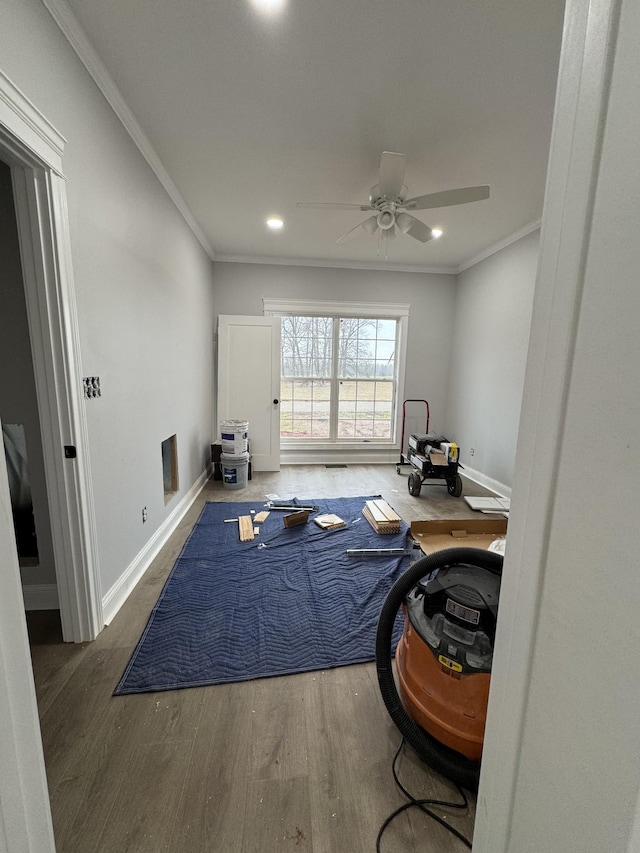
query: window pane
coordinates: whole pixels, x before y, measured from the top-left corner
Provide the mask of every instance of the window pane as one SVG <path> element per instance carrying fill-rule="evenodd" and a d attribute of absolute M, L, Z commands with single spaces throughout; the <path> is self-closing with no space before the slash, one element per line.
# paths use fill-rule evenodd
<path fill-rule="evenodd" d="M 395 340 L 391 341 L 378 339 L 376 345 L 376 359 L 381 360 L 393 361 L 395 350 Z"/>
<path fill-rule="evenodd" d="M 338 419 L 338 438 L 353 438 L 356 434 L 356 404 L 357 382 L 339 382 Z"/>
<path fill-rule="evenodd" d="M 348 318 L 340 320 L 339 357 L 339 378 L 356 378 L 369 379 L 387 377 L 391 378 L 395 377 L 395 350 L 396 320 L 377 320 Z"/>
<path fill-rule="evenodd" d="M 298 317 L 282 317 L 282 375 L 281 434 L 284 438 L 331 441 L 372 439 L 391 440 L 393 435 L 396 369 L 395 360 L 397 321 L 366 318 Z M 335 327 L 336 335 L 337 364 L 333 364 L 333 331 Z M 337 389 L 337 399 L 331 400 L 332 389 Z"/>
<path fill-rule="evenodd" d="M 378 340 L 382 339 L 387 340 L 395 341 L 397 324 L 395 320 L 386 320 L 377 320 L 377 336 Z"/>
<path fill-rule="evenodd" d="M 339 383 L 338 428 L 338 438 L 371 438 L 390 439 L 392 435 L 393 382 L 378 382 L 364 381 L 348 382 L 344 381 Z"/>
<path fill-rule="evenodd" d="M 284 381 L 281 386 L 282 390 L 281 407 L 281 437 L 288 438 L 329 438 L 330 424 L 330 382 L 303 379 L 299 379 L 291 382 Z"/>
<path fill-rule="evenodd" d="M 332 318 L 286 316 L 281 318 L 282 377 L 330 377 L 332 358 Z"/>

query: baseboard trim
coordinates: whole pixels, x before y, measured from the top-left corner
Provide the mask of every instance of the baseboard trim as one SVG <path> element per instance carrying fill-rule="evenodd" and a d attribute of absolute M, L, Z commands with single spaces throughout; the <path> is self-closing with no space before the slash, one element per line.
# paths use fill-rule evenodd
<path fill-rule="evenodd" d="M 465 463 L 461 468 L 461 472 L 464 476 L 496 494 L 501 497 L 507 498 L 511 498 L 512 489 L 504 484 L 496 480 L 469 466 Z"/>
<path fill-rule="evenodd" d="M 59 610 L 59 604 L 58 593 L 56 584 L 27 584 L 22 586 L 22 590 L 25 608 L 26 611 L 45 610 Z"/>
<path fill-rule="evenodd" d="M 116 582 L 103 597 L 103 619 L 105 626 L 109 625 L 152 562 L 166 543 L 211 476 L 211 471 L 207 468 L 188 491 L 134 559 Z"/>

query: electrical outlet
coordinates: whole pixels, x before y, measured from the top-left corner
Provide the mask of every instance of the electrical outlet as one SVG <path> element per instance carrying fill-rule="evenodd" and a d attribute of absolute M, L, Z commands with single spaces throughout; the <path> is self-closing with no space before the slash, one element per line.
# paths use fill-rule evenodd
<path fill-rule="evenodd" d="M 142 521 L 144 524 L 147 520 L 147 509 L 145 506 L 142 510 Z"/>
<path fill-rule="evenodd" d="M 474 448 L 470 448 L 470 456 L 474 456 Z"/>
<path fill-rule="evenodd" d="M 83 379 L 84 395 L 85 399 L 92 399 L 101 396 L 100 378 L 96 376 L 84 377 Z"/>

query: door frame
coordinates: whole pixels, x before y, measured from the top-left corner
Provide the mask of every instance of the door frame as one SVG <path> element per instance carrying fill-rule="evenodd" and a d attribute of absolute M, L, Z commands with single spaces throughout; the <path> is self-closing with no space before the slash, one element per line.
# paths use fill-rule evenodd
<path fill-rule="evenodd" d="M 99 576 L 94 501 L 88 450 L 88 434 L 82 394 L 79 333 L 72 268 L 65 178 L 62 169 L 62 157 L 66 140 L 0 70 L 0 156 L 11 168 L 23 277 L 44 455 L 44 460 L 60 613 L 64 641 L 80 642 L 93 640 L 103 628 L 102 600 Z"/>
<path fill-rule="evenodd" d="M 591 236 L 591 221 L 603 136 L 605 131 L 611 71 L 616 45 L 616 29 L 621 0 L 568 0 L 566 11 L 544 205 L 536 286 L 512 495 L 508 537 L 500 599 L 500 611 L 494 656 L 473 845 L 475 853 L 510 853 L 510 838 L 532 667 L 542 601 L 542 589 L 547 567 L 547 550 L 556 497 L 557 462 L 563 438 L 565 416 L 587 253 Z M 542 778 L 534 779 L 536 785 L 546 784 Z"/>

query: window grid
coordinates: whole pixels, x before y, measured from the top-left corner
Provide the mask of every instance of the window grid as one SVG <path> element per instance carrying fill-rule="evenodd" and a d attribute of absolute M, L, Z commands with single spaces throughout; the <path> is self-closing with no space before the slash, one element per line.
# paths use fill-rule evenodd
<path fill-rule="evenodd" d="M 396 394 L 396 355 L 398 322 L 394 319 L 287 316 L 282 316 L 281 437 L 285 439 L 335 441 L 371 439 L 385 441 L 392 441 Z"/>

